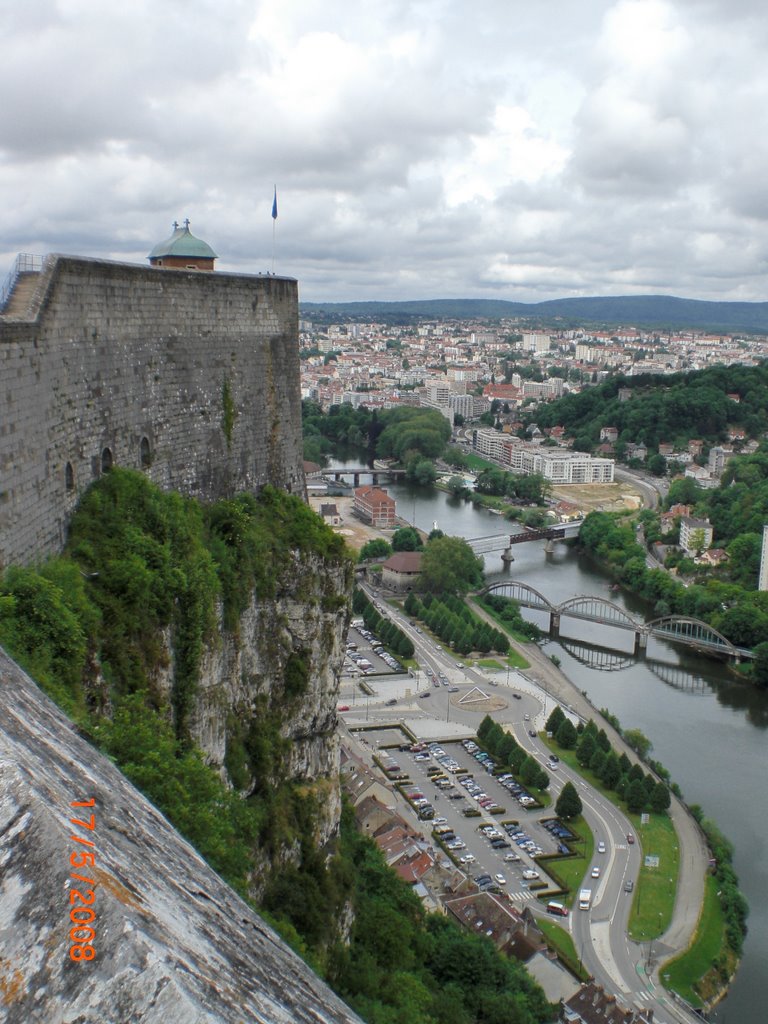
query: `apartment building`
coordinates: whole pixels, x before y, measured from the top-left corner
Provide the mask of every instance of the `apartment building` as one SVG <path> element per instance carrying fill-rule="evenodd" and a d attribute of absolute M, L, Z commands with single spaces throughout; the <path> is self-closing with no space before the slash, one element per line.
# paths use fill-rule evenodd
<path fill-rule="evenodd" d="M 474 435 L 476 447 L 479 453 L 508 465 L 511 471 L 523 475 L 539 474 L 554 483 L 573 484 L 614 482 L 614 460 L 594 457 L 584 453 L 544 447 L 504 435 L 494 430 L 477 430 Z"/>
<path fill-rule="evenodd" d="M 353 503 L 353 511 L 360 518 L 374 526 L 386 529 L 395 527 L 396 519 L 396 504 L 394 499 L 390 497 L 386 491 L 376 486 L 363 486 L 355 489 Z"/>

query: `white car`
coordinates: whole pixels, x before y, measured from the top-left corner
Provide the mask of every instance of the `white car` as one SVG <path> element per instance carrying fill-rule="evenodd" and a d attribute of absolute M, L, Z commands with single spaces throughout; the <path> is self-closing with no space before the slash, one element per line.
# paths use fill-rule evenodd
<path fill-rule="evenodd" d="M 598 843 L 597 848 L 597 852 L 603 855 L 606 851 L 606 847 L 605 842 L 601 840 Z"/>
<path fill-rule="evenodd" d="M 529 880 L 538 879 L 540 876 L 538 872 L 531 869 L 527 869 L 522 872 L 523 879 Z"/>
<path fill-rule="evenodd" d="M 495 873 L 494 877 L 496 881 L 499 885 L 506 885 L 507 881 L 504 875 L 500 873 Z"/>
<path fill-rule="evenodd" d="M 592 878 L 599 878 L 600 876 L 600 870 L 599 866 L 596 866 L 592 868 L 591 875 Z"/>
<path fill-rule="evenodd" d="M 469 864 L 475 862 L 476 859 L 474 855 L 470 854 L 466 854 L 460 858 L 460 862 L 464 864 Z"/>

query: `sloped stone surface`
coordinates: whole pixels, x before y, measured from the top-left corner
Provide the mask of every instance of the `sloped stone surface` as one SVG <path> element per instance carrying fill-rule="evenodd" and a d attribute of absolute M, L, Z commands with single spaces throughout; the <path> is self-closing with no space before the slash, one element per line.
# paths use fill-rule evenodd
<path fill-rule="evenodd" d="M 360 1021 L 178 835 L 163 816 L 105 758 L 78 735 L 76 729 L 27 676 L 0 649 L 0 1021 L 15 1024 L 273 1024 Z M 70 878 L 73 871 L 95 880 L 95 960 L 76 963 L 70 959 L 70 892 L 74 887 L 86 894 L 87 885 Z M 72 834 L 94 841 L 95 868 L 71 868 L 70 853 L 89 849 L 71 839 Z M 96 800 L 94 831 L 69 824 L 72 817 L 88 818 L 91 809 L 72 809 L 71 801 Z"/>

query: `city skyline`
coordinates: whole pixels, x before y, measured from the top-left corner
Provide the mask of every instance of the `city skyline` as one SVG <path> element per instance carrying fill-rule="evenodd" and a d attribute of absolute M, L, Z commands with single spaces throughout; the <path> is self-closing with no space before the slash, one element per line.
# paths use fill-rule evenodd
<path fill-rule="evenodd" d="M 530 302 L 576 295 L 668 294 L 711 300 L 764 301 L 768 247 L 768 204 L 762 182 L 766 143 L 759 131 L 768 85 L 763 56 L 768 28 L 761 8 L 751 0 L 587 0 L 578 6 L 562 0 L 536 5 L 490 0 L 471 10 L 456 0 L 317 5 L 308 1 L 232 0 L 224 5 L 137 2 L 122 10 L 90 0 L 41 0 L 3 12 L 5 106 L 1 114 L 0 188 L 5 212 L 1 263 L 8 269 L 17 252 L 63 252 L 138 262 L 183 219 L 219 253 L 218 269 L 256 273 L 271 271 L 274 226 L 274 272 L 298 278 L 303 301 L 468 297 Z M 280 216 L 271 218 L 275 184 Z"/>

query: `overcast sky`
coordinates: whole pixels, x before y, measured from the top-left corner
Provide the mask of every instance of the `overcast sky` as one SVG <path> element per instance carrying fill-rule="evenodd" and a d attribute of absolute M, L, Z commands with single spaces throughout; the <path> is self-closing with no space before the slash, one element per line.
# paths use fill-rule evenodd
<path fill-rule="evenodd" d="M 765 300 L 768 253 L 768 18 L 764 2 L 749 0 L 303 0 L 0 0 L 0 138 L 1 278 L 17 252 L 62 252 L 138 262 L 183 219 L 219 253 L 219 270 L 270 271 L 273 257 L 272 186 L 279 192 L 273 269 L 298 278 L 304 301 L 486 296 L 527 302 L 574 295 L 667 294 L 706 299 Z"/>

